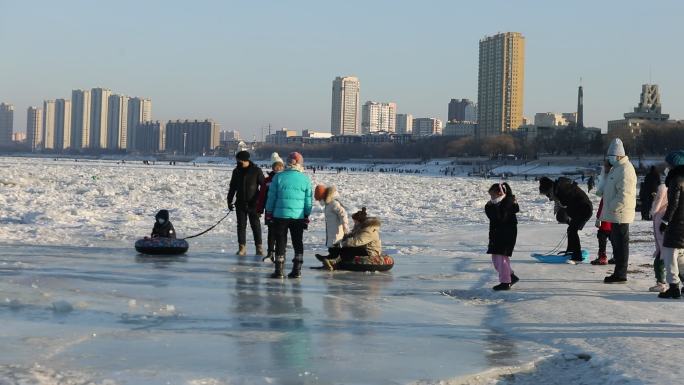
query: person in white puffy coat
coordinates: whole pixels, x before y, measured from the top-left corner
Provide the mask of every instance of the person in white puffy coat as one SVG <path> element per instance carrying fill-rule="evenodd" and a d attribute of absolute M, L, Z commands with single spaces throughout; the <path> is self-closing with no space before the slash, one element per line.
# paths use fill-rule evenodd
<path fill-rule="evenodd" d="M 604 279 L 604 283 L 610 284 L 615 283 L 625 283 L 627 279 L 627 271 L 629 259 L 629 224 L 634 221 L 636 208 L 636 193 L 637 177 L 634 167 L 626 155 L 622 141 L 618 137 L 611 142 L 606 157 L 612 167 L 606 178 L 603 188 L 603 206 L 600 221 L 612 222 L 611 240 L 615 262 L 615 268 L 613 274 Z"/>
<path fill-rule="evenodd" d="M 326 247 L 330 249 L 334 247 L 335 244 L 340 242 L 349 231 L 349 222 L 347 213 L 344 207 L 338 200 L 339 196 L 337 190 L 334 186 L 326 187 L 322 185 L 317 185 L 315 191 L 315 199 L 324 204 L 324 212 L 326 227 Z M 316 255 L 319 260 L 323 260 L 326 256 Z"/>

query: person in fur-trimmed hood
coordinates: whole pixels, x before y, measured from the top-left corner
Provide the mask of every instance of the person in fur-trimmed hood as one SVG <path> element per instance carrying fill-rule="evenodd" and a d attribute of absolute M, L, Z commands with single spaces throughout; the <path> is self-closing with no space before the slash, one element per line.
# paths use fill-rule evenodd
<path fill-rule="evenodd" d="M 344 207 L 338 200 L 339 194 L 334 186 L 327 187 L 323 185 L 319 185 L 315 187 L 314 199 L 320 202 L 324 205 L 324 211 L 326 227 L 326 246 L 329 250 L 329 253 L 333 253 L 332 249 L 336 243 L 340 242 L 349 231 L 349 223 L 347 213 Z M 316 258 L 322 261 L 329 257 L 316 254 Z"/>
<path fill-rule="evenodd" d="M 380 237 L 380 233 L 381 221 L 375 217 L 368 217 L 365 206 L 363 209 L 352 215 L 354 226 L 350 233 L 345 236 L 330 249 L 330 256 L 325 261 L 326 266 L 332 270 L 335 264 L 341 261 L 348 261 L 357 256 L 378 256 L 382 255 L 382 245 Z"/>

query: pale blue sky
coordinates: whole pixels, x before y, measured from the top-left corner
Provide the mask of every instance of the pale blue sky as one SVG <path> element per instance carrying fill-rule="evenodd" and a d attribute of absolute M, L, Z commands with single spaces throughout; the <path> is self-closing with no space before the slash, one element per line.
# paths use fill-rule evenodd
<path fill-rule="evenodd" d="M 437 0 L 409 1 L 392 0 L 296 1 L 275 0 L 217 1 L 121 0 L 117 1 L 69 0 L 56 1 L 0 0 L 0 101 L 15 104 L 15 129 L 24 130 L 26 108 L 51 98 L 70 97 L 71 89 L 103 86 L 127 95 L 152 97 L 154 119 L 213 118 L 225 129 L 237 129 L 250 138 L 264 126 L 329 130 L 331 82 L 338 75 L 357 75 L 361 82 L 361 100 L 396 101 L 399 112 L 445 119 L 450 98 L 477 98 L 478 39 L 502 31 L 520 31 L 526 36 L 525 115 L 532 117 L 536 111 L 575 111 L 578 80 L 582 76 L 585 89 L 585 124 L 606 128 L 606 120 L 618 118 L 637 104 L 641 84 L 649 81 L 649 68 L 654 82 L 661 86 L 663 109 L 674 118 L 684 119 L 684 57 L 681 20 L 684 15 L 684 0 L 635 1 L 629 0 L 558 1 L 508 0 L 477 1 Z"/>

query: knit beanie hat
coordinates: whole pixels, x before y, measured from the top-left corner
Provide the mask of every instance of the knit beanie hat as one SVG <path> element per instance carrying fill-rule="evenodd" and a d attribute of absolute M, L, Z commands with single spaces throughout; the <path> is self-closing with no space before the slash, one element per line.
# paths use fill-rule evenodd
<path fill-rule="evenodd" d="M 368 216 L 367 217 L 366 207 L 362 207 L 361 211 L 359 211 L 352 215 L 352 219 L 357 221 L 360 222 L 365 222 Z"/>
<path fill-rule="evenodd" d="M 302 155 L 297 152 L 293 152 L 289 154 L 288 159 L 288 164 L 292 164 L 303 165 L 304 163 L 304 159 Z"/>
<path fill-rule="evenodd" d="M 236 155 L 236 159 L 242 161 L 249 161 L 250 159 L 250 153 L 247 151 L 246 151 L 242 150 L 244 151 L 239 151 Z"/>
<path fill-rule="evenodd" d="M 284 165 L 284 162 L 277 152 L 273 152 L 271 156 L 271 160 L 272 166 L 274 166 L 278 163 Z"/>
<path fill-rule="evenodd" d="M 615 138 L 610 144 L 607 153 L 608 156 L 624 156 L 626 155 L 623 143 L 620 138 Z"/>
<path fill-rule="evenodd" d="M 665 160 L 670 166 L 675 167 L 682 165 L 684 165 L 684 150 L 678 150 L 676 151 L 670 152 L 665 158 Z"/>
<path fill-rule="evenodd" d="M 316 201 L 324 200 L 326 196 L 327 190 L 326 186 L 321 184 L 320 184 L 315 187 L 314 196 L 314 197 Z"/>

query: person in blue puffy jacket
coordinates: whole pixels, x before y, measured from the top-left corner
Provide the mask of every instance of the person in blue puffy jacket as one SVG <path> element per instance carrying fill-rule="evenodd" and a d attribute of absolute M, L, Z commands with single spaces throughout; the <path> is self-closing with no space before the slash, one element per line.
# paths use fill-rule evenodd
<path fill-rule="evenodd" d="M 289 231 L 295 253 L 292 270 L 288 278 L 301 278 L 301 268 L 303 264 L 303 231 L 308 228 L 309 216 L 312 210 L 312 183 L 309 177 L 304 174 L 304 161 L 302 155 L 296 151 L 288 155 L 286 170 L 275 175 L 271 182 L 268 192 L 265 210 L 265 219 L 275 229 L 276 239 L 276 250 L 275 271 L 270 277 L 275 278 L 284 278 L 284 270 L 288 231 Z"/>

